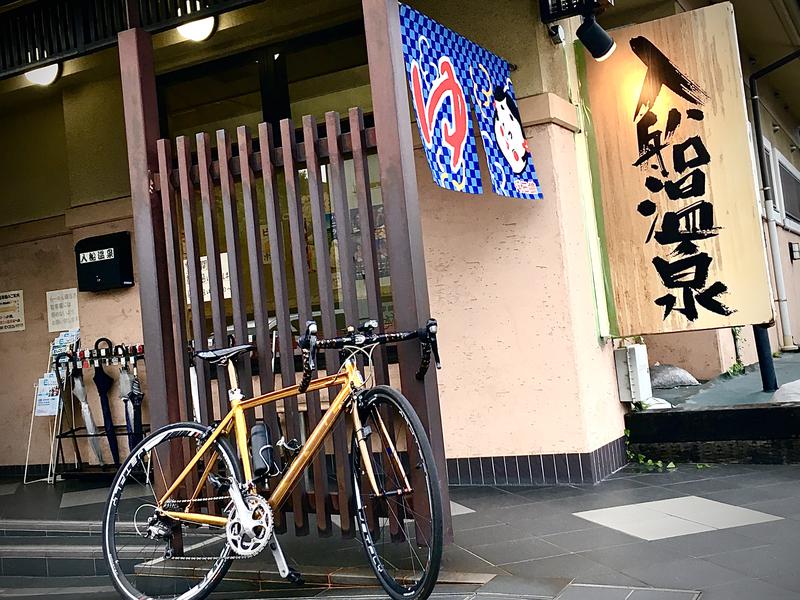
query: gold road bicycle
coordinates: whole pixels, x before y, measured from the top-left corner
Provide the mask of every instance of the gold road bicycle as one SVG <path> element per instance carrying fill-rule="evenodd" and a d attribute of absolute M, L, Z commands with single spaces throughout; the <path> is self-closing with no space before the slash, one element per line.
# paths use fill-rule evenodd
<path fill-rule="evenodd" d="M 114 586 L 123 597 L 133 600 L 148 598 L 194 600 L 204 598 L 219 584 L 235 559 L 253 558 L 268 547 L 283 579 L 302 585 L 302 575 L 288 564 L 275 533 L 275 517 L 302 478 L 342 415 L 350 420 L 353 503 L 357 534 L 374 574 L 390 598 L 410 600 L 429 598 L 437 579 L 442 555 L 442 507 L 437 474 L 430 444 L 418 416 L 402 393 L 388 386 L 371 386 L 372 355 L 377 346 L 417 339 L 421 344 L 422 361 L 416 378 L 423 379 L 433 357 L 438 369 L 437 321 L 430 319 L 424 327 L 409 332 L 375 333 L 376 322 L 370 320 L 344 337 L 317 339 L 316 323 L 309 321 L 299 343 L 303 358 L 302 383 L 246 400 L 238 388 L 233 359 L 254 349 L 248 345 L 199 352 L 195 355 L 230 372 L 230 410 L 215 427 L 192 422 L 170 424 L 154 432 L 133 449 L 115 477 L 104 514 L 103 551 Z M 262 423 L 255 424 L 249 436 L 244 411 L 301 394 L 339 386 L 317 426 L 301 441 L 280 439 L 273 444 L 271 431 Z M 344 360 L 338 373 L 313 380 L 318 349 L 340 349 Z M 320 546 L 349 558 L 354 547 L 337 538 L 318 539 Z M 358 366 L 362 362 L 370 368 L 366 379 Z"/>

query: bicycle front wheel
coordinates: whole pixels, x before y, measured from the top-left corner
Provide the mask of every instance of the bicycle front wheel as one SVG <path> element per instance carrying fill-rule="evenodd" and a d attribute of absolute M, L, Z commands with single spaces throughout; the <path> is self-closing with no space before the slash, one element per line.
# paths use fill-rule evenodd
<path fill-rule="evenodd" d="M 230 566 L 232 550 L 228 544 L 224 527 L 187 526 L 159 515 L 156 507 L 161 496 L 172 483 L 167 466 L 171 464 L 176 477 L 199 449 L 209 429 L 195 423 L 177 423 L 160 428 L 141 442 L 122 465 L 112 484 L 104 516 L 103 531 L 103 550 L 112 582 L 121 596 L 130 600 L 163 599 L 200 600 L 209 594 L 224 576 Z M 225 484 L 231 481 L 238 482 L 243 480 L 241 464 L 227 439 L 220 437 L 203 455 L 192 471 L 164 505 L 167 510 L 222 516 L 231 499 Z"/>
<path fill-rule="evenodd" d="M 352 453 L 354 492 L 359 533 L 371 566 L 385 591 L 395 600 L 421 600 L 429 597 L 437 581 L 442 555 L 442 508 L 439 483 L 430 443 L 419 419 L 407 399 L 395 389 L 385 386 L 378 386 L 364 393 L 357 406 L 363 429 L 353 434 Z M 358 435 L 364 435 L 369 448 L 367 460 L 358 443 Z M 374 482 L 370 479 L 366 459 L 372 467 Z"/>

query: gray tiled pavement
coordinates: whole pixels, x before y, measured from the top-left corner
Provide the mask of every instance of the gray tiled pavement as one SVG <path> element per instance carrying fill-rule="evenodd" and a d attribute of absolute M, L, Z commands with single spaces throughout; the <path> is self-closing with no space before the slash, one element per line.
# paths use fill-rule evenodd
<path fill-rule="evenodd" d="M 595 487 L 503 488 L 451 488 L 452 500 L 475 511 L 454 516 L 455 544 L 447 549 L 444 561 L 448 569 L 497 574 L 493 580 L 483 586 L 440 586 L 433 597 L 448 600 L 464 599 L 493 600 L 515 598 L 581 600 L 800 600 L 800 466 L 715 465 L 702 470 L 693 465 L 680 465 L 676 472 L 640 474 L 628 468 Z M 779 520 L 647 541 L 578 517 L 574 513 L 654 501 L 692 496 L 783 517 Z M 384 598 L 376 588 L 284 588 L 258 593 L 257 597 L 313 597 Z M 59 498 L 39 497 L 39 505 L 50 504 L 65 518 L 91 517 L 92 507 L 64 508 Z M 24 508 L 8 502 L 15 496 L 0 497 L 0 514 L 5 518 L 24 518 Z M 321 544 L 311 535 L 292 549 L 299 561 L 304 550 Z M 17 491 L 22 501 L 29 498 L 33 489 Z"/>

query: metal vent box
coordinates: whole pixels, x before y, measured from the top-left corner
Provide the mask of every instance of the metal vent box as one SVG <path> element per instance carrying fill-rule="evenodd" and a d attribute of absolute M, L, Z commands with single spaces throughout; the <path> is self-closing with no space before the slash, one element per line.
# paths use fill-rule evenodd
<path fill-rule="evenodd" d="M 86 238 L 76 243 L 75 250 L 78 287 L 79 291 L 99 291 L 130 287 L 134 285 L 133 269 L 130 232 L 127 231 Z"/>

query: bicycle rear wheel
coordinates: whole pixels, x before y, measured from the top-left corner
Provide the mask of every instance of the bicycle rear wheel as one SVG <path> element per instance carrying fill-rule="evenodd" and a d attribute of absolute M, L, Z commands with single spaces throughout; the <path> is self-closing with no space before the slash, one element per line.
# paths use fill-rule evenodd
<path fill-rule="evenodd" d="M 180 471 L 199 449 L 209 429 L 195 423 L 177 423 L 163 427 L 146 438 L 133 450 L 116 475 L 109 494 L 103 524 L 103 550 L 112 582 L 121 596 L 130 600 L 163 599 L 200 600 L 209 594 L 224 576 L 230 566 L 232 550 L 228 544 L 224 528 L 186 526 L 157 515 L 156 506 L 161 495 L 172 482 L 165 474 L 168 460 Z M 171 496 L 164 507 L 175 512 L 197 512 L 224 517 L 224 509 L 230 501 L 230 494 L 207 483 L 198 493 L 202 501 L 189 504 L 202 475 L 206 470 L 216 482 L 243 481 L 241 464 L 227 439 L 220 437 L 201 458 L 194 470 Z"/>
<path fill-rule="evenodd" d="M 395 389 L 385 386 L 378 386 L 368 391 L 360 400 L 358 408 L 366 440 L 371 450 L 369 458 L 379 493 L 374 493 L 357 440 L 357 432 L 353 433 L 352 453 L 354 492 L 359 533 L 371 566 L 385 591 L 395 600 L 414 600 L 428 598 L 436 584 L 442 556 L 442 509 L 438 478 L 429 441 L 420 421 L 407 399 Z"/>

